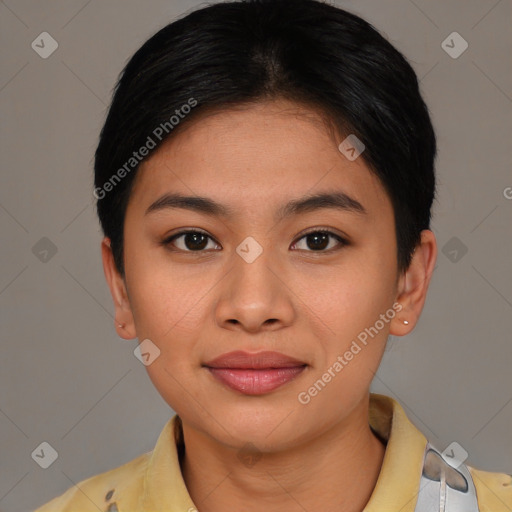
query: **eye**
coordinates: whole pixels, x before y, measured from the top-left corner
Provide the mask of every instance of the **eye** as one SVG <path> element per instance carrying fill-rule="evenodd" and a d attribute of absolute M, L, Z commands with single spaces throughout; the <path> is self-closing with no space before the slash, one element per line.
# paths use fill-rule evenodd
<path fill-rule="evenodd" d="M 186 252 L 204 252 L 208 245 L 208 239 L 215 242 L 211 237 L 204 232 L 197 230 L 188 230 L 186 231 L 182 231 L 171 236 L 162 241 L 162 245 L 167 246 L 171 246 L 170 249 L 175 251 L 173 246 L 177 246 L 176 250 L 180 250 Z M 181 242 L 177 243 L 178 239 Z"/>
<path fill-rule="evenodd" d="M 305 234 L 296 242 L 291 247 L 292 249 L 297 248 L 311 252 L 329 252 L 339 249 L 344 246 L 349 245 L 348 241 L 339 235 L 331 231 L 317 228 Z M 161 244 L 173 250 L 188 252 L 204 252 L 208 247 L 209 241 L 213 242 L 214 248 L 218 245 L 213 238 L 202 231 L 196 230 L 185 230 L 177 233 L 163 240 Z M 330 247 L 332 240 L 337 241 L 338 247 Z M 305 239 L 305 247 L 298 247 L 299 243 Z"/>
<path fill-rule="evenodd" d="M 333 250 L 337 250 L 346 245 L 348 245 L 348 241 L 342 237 L 330 231 L 316 228 L 316 230 L 312 230 L 301 237 L 298 242 L 295 242 L 292 246 L 292 248 L 296 247 L 300 242 L 301 240 L 305 239 L 305 243 L 306 249 L 298 247 L 301 250 L 305 250 L 312 249 L 308 252 L 330 252 Z M 338 243 L 338 248 L 330 248 L 325 250 L 330 244 L 329 239 L 335 239 Z"/>

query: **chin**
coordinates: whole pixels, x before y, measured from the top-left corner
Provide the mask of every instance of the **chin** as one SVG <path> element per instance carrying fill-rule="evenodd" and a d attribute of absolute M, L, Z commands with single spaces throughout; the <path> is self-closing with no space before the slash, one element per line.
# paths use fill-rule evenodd
<path fill-rule="evenodd" d="M 226 442 L 231 445 L 235 439 L 238 446 L 250 442 L 262 449 L 268 446 L 275 447 L 288 444 L 295 438 L 301 435 L 301 430 L 298 429 L 296 413 L 290 413 L 292 407 L 284 408 L 282 403 L 266 407 L 260 403 L 255 402 L 253 406 L 242 407 L 236 406 L 232 409 L 222 408 L 219 414 L 222 419 L 221 423 L 222 427 L 216 428 L 219 434 L 226 438 Z"/>

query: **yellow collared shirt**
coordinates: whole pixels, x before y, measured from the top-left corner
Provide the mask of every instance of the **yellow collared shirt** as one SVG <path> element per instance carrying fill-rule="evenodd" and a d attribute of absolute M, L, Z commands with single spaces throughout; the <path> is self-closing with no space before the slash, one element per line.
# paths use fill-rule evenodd
<path fill-rule="evenodd" d="M 457 461 L 454 451 L 441 454 L 409 420 L 400 404 L 389 396 L 370 393 L 369 423 L 378 436 L 386 442 L 385 455 L 376 486 L 363 512 L 512 512 L 512 476 L 508 474 L 480 471 Z M 176 414 L 165 424 L 154 449 L 119 467 L 84 480 L 33 512 L 193 512 L 197 510 L 189 494 L 181 473 L 178 455 L 178 447 L 181 436 L 181 422 Z"/>

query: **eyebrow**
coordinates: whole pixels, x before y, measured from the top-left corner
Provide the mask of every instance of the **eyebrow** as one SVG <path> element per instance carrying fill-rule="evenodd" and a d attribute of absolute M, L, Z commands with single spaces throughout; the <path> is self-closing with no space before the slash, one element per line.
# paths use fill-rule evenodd
<path fill-rule="evenodd" d="M 319 193 L 292 200 L 279 208 L 276 213 L 275 220 L 278 221 L 289 216 L 329 208 L 362 215 L 366 215 L 367 211 L 360 202 L 341 191 L 329 192 Z M 229 207 L 221 204 L 208 197 L 196 196 L 187 196 L 177 193 L 166 193 L 150 205 L 146 210 L 145 215 L 155 212 L 170 209 L 185 209 L 212 216 L 220 216 L 228 218 L 235 216 L 236 211 Z"/>

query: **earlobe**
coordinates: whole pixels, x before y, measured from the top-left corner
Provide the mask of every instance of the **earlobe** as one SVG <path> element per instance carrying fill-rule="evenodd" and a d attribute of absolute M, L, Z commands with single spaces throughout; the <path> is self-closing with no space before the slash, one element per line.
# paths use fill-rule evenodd
<path fill-rule="evenodd" d="M 101 244 L 103 268 L 106 280 L 109 287 L 115 308 L 115 324 L 116 330 L 119 336 L 124 339 L 132 339 L 136 337 L 134 321 L 124 279 L 121 276 L 115 264 L 109 237 L 104 237 Z"/>
<path fill-rule="evenodd" d="M 397 294 L 396 301 L 402 305 L 402 309 L 398 315 L 392 321 L 390 327 L 390 334 L 397 336 L 403 336 L 412 331 L 417 323 L 422 311 L 426 298 L 431 277 L 434 269 L 437 256 L 437 245 L 434 233 L 430 230 L 423 230 L 421 233 L 421 239 L 413 255 L 408 269 L 400 276 Z"/>

